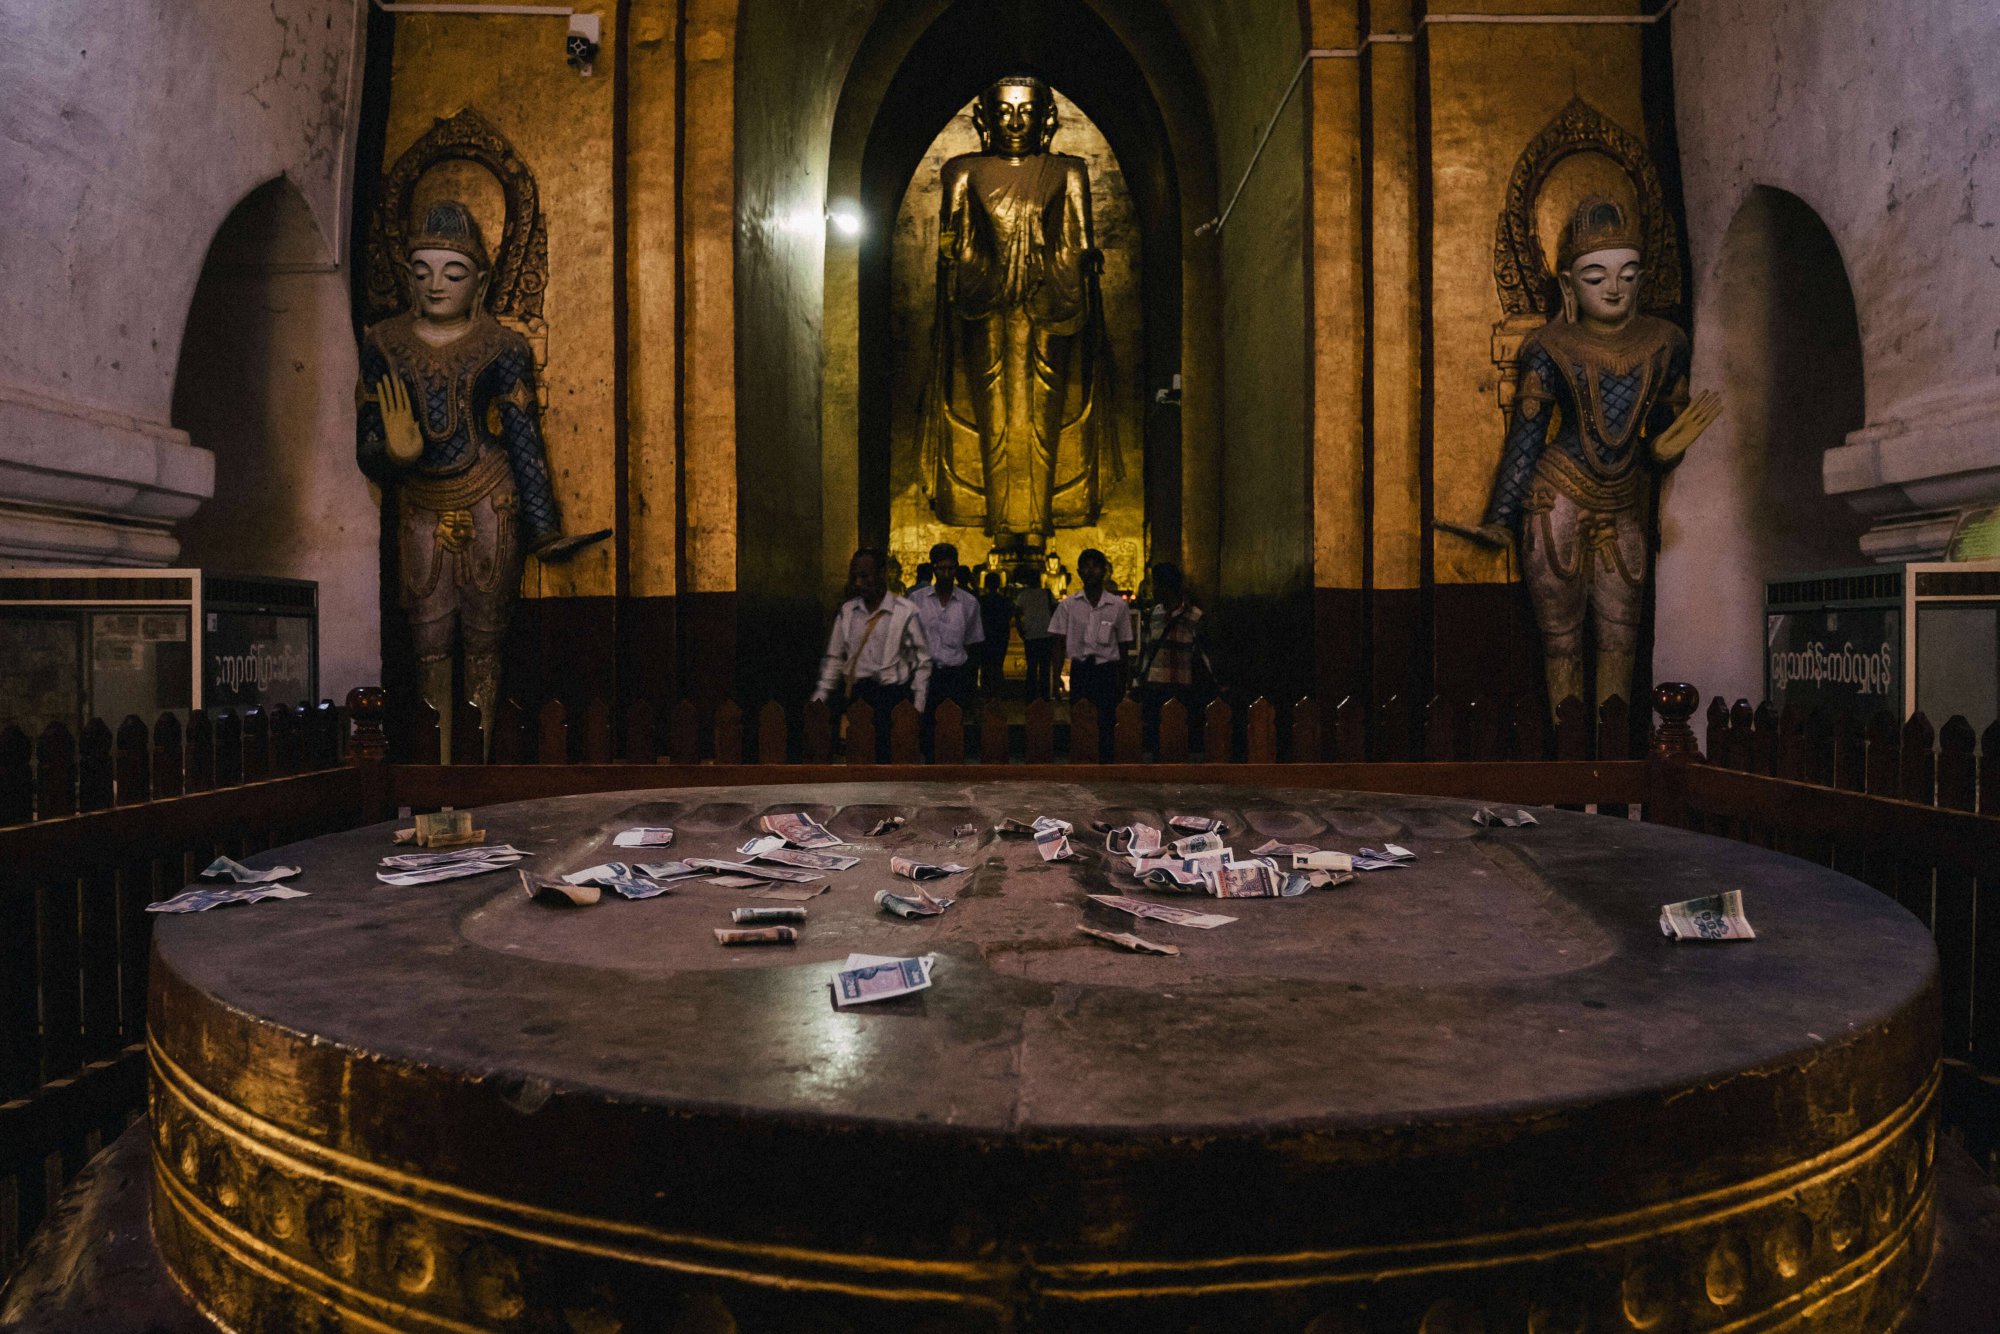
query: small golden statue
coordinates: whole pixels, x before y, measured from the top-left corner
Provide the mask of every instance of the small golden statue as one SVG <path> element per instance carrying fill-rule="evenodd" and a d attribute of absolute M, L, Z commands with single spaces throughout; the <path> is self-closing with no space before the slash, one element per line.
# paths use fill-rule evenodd
<path fill-rule="evenodd" d="M 429 206 L 406 246 L 412 308 L 371 326 L 364 337 L 357 401 L 357 459 L 364 473 L 400 494 L 399 549 L 401 600 L 415 643 L 421 696 L 438 711 L 443 758 L 450 760 L 454 695 L 452 654 L 455 638 L 463 644 L 466 691 L 490 725 L 500 685 L 500 651 L 527 554 L 558 561 L 605 534 L 568 539 L 563 535 L 539 423 L 533 357 L 525 337 L 499 324 L 483 304 L 492 269 L 477 223 L 462 203 L 440 202 Z"/>
<path fill-rule="evenodd" d="M 1477 528 L 1440 520 L 1437 526 L 1495 547 L 1516 539 L 1542 639 L 1551 712 L 1568 696 L 1584 697 L 1583 653 L 1586 617 L 1593 623 L 1596 701 L 1632 694 L 1635 647 L 1651 556 L 1651 510 L 1655 475 L 1672 467 L 1719 413 L 1720 398 L 1710 391 L 1689 402 L 1689 344 L 1679 327 L 1636 309 L 1643 263 L 1639 230 L 1618 202 L 1592 196 L 1579 203 L 1558 244 L 1557 269 L 1564 312 L 1523 341 L 1507 441 L 1484 520 Z"/>
<path fill-rule="evenodd" d="M 923 483 L 935 513 L 945 524 L 981 526 L 1006 558 L 1033 569 L 1055 528 L 1095 523 L 1099 510 L 1100 413 L 1092 412 L 1106 371 L 1099 279 L 1103 255 L 1095 248 L 1088 177 L 1083 159 L 1049 151 L 1059 117 L 1052 89 L 1038 78 L 1005 77 L 981 94 L 973 112 L 983 151 L 951 158 L 943 167 L 933 366 L 921 410 Z M 1116 440 L 1108 442 L 1116 477 Z"/>

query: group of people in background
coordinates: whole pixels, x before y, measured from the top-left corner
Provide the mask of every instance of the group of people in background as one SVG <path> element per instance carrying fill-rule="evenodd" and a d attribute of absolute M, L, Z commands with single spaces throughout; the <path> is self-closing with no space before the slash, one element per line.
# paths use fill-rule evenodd
<path fill-rule="evenodd" d="M 1058 648 L 1067 662 L 1069 699 L 1090 701 L 1098 711 L 1103 758 L 1110 758 L 1115 710 L 1130 688 L 1136 688 L 1145 709 L 1148 736 L 1155 733 L 1158 709 L 1170 697 L 1189 705 L 1216 685 L 1200 633 L 1201 611 L 1189 594 L 1179 568 L 1169 562 L 1154 565 L 1143 653 L 1134 665 L 1134 620 L 1128 600 L 1110 582 L 1111 566 L 1101 551 L 1086 548 L 1077 559 L 1078 590 L 1067 593 L 1068 576 L 1052 556 L 1048 565 L 1057 575 L 1008 595 L 998 571 L 986 570 L 977 595 L 954 544 L 934 545 L 907 595 L 901 591 L 899 566 L 879 548 L 858 549 L 850 562 L 849 594 L 835 618 L 812 698 L 844 707 L 859 700 L 875 712 L 878 758 L 887 759 L 890 713 L 906 699 L 917 708 L 928 740 L 937 706 L 950 699 L 971 717 L 976 693 L 997 698 L 1004 685 L 1004 664 L 1013 628 L 1018 624 L 1024 641 L 1029 699 L 1054 698 Z"/>

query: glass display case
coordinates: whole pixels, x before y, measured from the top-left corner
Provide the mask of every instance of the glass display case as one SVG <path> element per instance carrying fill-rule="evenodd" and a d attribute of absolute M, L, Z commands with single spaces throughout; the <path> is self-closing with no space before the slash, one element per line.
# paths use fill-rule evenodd
<path fill-rule="evenodd" d="M 191 708 L 237 708 L 309 701 L 317 696 L 317 585 L 310 581 L 232 575 L 192 569 L 36 569 L 0 571 L 0 721 L 13 721 L 32 737 L 56 720 L 78 732 L 91 717 L 115 727 L 127 714 L 151 721 L 168 711 L 184 718 Z"/>

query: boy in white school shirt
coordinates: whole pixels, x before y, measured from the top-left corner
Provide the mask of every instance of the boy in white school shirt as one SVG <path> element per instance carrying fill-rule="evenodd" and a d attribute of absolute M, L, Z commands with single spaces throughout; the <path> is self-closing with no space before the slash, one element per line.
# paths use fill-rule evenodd
<path fill-rule="evenodd" d="M 1111 756 L 1117 706 L 1123 694 L 1124 659 L 1134 636 L 1125 598 L 1104 588 L 1110 565 L 1102 552 L 1092 548 L 1081 552 L 1077 566 L 1083 589 L 1061 600 L 1049 621 L 1049 633 L 1062 639 L 1070 664 L 1070 695 L 1072 700 L 1087 699 L 1095 706 L 1099 725 L 1100 759 L 1108 761 Z"/>
<path fill-rule="evenodd" d="M 958 703 L 968 719 L 972 717 L 975 668 L 970 655 L 985 639 L 978 598 L 958 585 L 959 564 L 957 547 L 949 543 L 939 543 L 930 548 L 929 559 L 932 581 L 912 590 L 907 597 L 920 620 L 933 662 L 928 702 L 934 706 L 950 699 Z"/>
<path fill-rule="evenodd" d="M 932 666 L 930 650 L 915 609 L 908 599 L 887 591 L 885 580 L 886 559 L 880 550 L 864 548 L 857 551 L 850 561 L 850 596 L 835 617 L 813 699 L 832 702 L 840 709 L 857 699 L 869 703 L 875 715 L 876 761 L 888 760 L 892 713 L 897 704 L 909 699 L 921 714 L 927 703 Z M 842 699 L 834 700 L 835 688 L 841 689 Z"/>

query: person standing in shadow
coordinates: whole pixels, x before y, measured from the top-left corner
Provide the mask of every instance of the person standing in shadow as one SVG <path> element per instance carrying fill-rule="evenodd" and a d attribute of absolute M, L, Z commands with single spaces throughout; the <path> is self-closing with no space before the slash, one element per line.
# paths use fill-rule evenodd
<path fill-rule="evenodd" d="M 868 703 L 874 715 L 876 761 L 884 764 L 889 758 L 893 709 L 907 699 L 921 714 L 927 705 L 933 668 L 930 649 L 912 601 L 887 591 L 885 580 L 886 558 L 878 549 L 862 548 L 850 560 L 849 596 L 836 615 L 812 699 L 844 709 L 856 700 Z"/>

